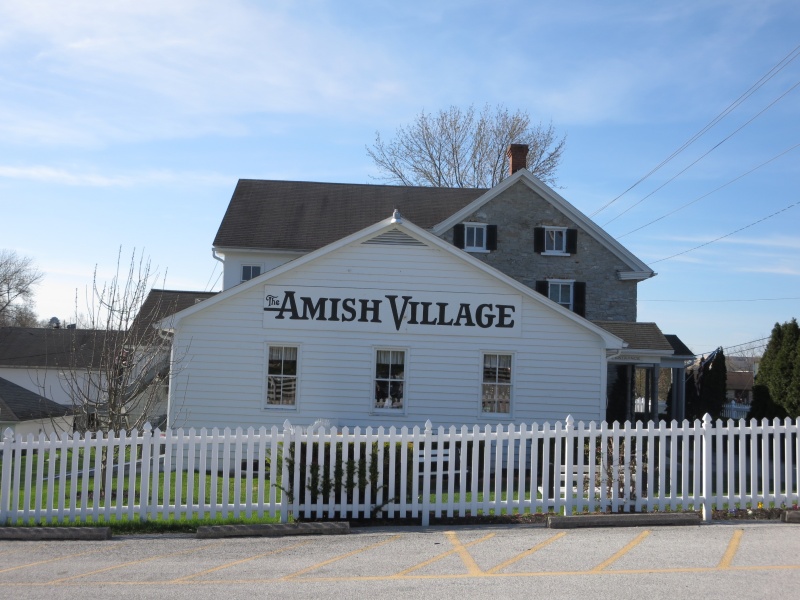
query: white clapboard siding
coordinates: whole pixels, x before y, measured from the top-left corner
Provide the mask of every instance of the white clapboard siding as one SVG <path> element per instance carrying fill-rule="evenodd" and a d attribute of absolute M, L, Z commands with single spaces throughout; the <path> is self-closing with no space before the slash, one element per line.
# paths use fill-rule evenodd
<path fill-rule="evenodd" d="M 468 331 L 475 328 L 438 328 L 430 334 L 394 330 L 388 334 L 343 327 L 339 330 L 264 326 L 264 286 L 253 286 L 183 319 L 175 335 L 174 356 L 176 365 L 171 378 L 169 424 L 173 427 L 224 427 L 281 425 L 286 419 L 303 426 L 324 418 L 343 426 L 393 425 L 460 422 L 470 424 L 562 419 L 569 413 L 580 419 L 598 419 L 604 416 L 604 344 L 596 333 L 441 249 L 424 246 L 387 246 L 353 243 L 268 280 L 269 286 L 284 287 L 352 288 L 379 297 L 389 293 L 438 292 L 467 296 L 507 294 L 521 298 L 521 312 L 513 316 L 519 323 L 519 336 L 495 336 L 491 330 Z M 267 344 L 299 345 L 298 402 L 294 408 L 264 407 Z M 494 416 L 480 413 L 482 352 L 510 352 L 514 354 L 512 415 Z M 375 348 L 390 347 L 406 350 L 405 409 L 397 412 L 373 410 Z"/>

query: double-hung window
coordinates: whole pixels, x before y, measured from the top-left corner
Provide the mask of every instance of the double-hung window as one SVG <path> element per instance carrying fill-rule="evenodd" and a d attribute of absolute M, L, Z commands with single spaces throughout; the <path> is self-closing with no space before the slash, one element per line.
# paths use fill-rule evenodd
<path fill-rule="evenodd" d="M 386 409 L 403 410 L 405 402 L 405 350 L 377 349 L 376 354 L 374 388 L 374 409 Z"/>
<path fill-rule="evenodd" d="M 486 242 L 486 225 L 482 224 L 465 224 L 465 242 L 464 249 L 468 251 L 484 251 L 487 249 Z"/>
<path fill-rule="evenodd" d="M 453 244 L 457 247 L 469 252 L 485 253 L 497 250 L 497 225 L 470 222 L 453 225 Z"/>
<path fill-rule="evenodd" d="M 483 358 L 482 397 L 482 413 L 506 414 L 510 413 L 512 386 L 512 355 L 504 353 L 484 353 Z"/>
<path fill-rule="evenodd" d="M 562 256 L 571 256 L 578 252 L 578 230 L 560 226 L 543 226 L 534 228 L 534 251 L 543 255 Z"/>
<path fill-rule="evenodd" d="M 545 227 L 545 253 L 563 254 L 567 252 L 566 245 L 567 229 L 565 228 Z"/>
<path fill-rule="evenodd" d="M 261 273 L 261 265 L 242 265 L 242 273 L 241 282 L 244 282 L 259 276 Z"/>
<path fill-rule="evenodd" d="M 296 407 L 297 396 L 298 348 L 291 346 L 269 346 L 268 351 L 267 386 L 267 394 L 266 403 L 267 407 Z"/>
<path fill-rule="evenodd" d="M 573 310 L 573 282 L 571 281 L 549 280 L 548 298 L 570 310 Z"/>

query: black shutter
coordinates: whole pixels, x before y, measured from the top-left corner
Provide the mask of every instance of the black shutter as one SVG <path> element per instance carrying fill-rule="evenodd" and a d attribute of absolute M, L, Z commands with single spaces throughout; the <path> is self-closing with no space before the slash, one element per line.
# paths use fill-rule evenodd
<path fill-rule="evenodd" d="M 497 249 L 497 225 L 487 225 L 486 230 L 487 239 L 486 240 L 486 249 L 492 251 Z"/>
<path fill-rule="evenodd" d="M 586 307 L 586 282 L 574 282 L 573 287 L 573 311 L 580 316 L 585 317 Z"/>
<path fill-rule="evenodd" d="M 549 296 L 549 284 L 547 280 L 540 280 L 535 282 L 535 290 L 539 293 L 547 297 Z"/>
<path fill-rule="evenodd" d="M 577 229 L 567 229 L 566 234 L 566 252 L 570 254 L 577 254 Z"/>
<path fill-rule="evenodd" d="M 465 224 L 456 224 L 453 228 L 453 244 L 460 249 L 464 249 L 465 245 Z"/>
<path fill-rule="evenodd" d="M 534 227 L 534 252 L 541 253 L 545 251 L 545 229 L 542 227 Z"/>

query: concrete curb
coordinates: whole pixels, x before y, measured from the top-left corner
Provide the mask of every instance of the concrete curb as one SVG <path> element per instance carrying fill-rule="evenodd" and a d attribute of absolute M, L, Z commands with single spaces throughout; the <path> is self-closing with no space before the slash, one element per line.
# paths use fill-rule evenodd
<path fill-rule="evenodd" d="M 0 540 L 42 541 L 47 540 L 72 540 L 87 541 L 108 540 L 112 538 L 110 527 L 0 527 Z"/>
<path fill-rule="evenodd" d="M 800 523 L 800 510 L 785 510 L 782 515 L 781 521 L 785 523 Z"/>
<path fill-rule="evenodd" d="M 350 533 L 350 522 L 342 521 L 340 522 L 324 522 L 280 524 L 231 525 L 209 526 L 201 526 L 197 528 L 196 537 L 205 539 L 235 537 L 276 537 L 310 535 L 345 535 Z"/>
<path fill-rule="evenodd" d="M 648 526 L 679 526 L 700 525 L 703 521 L 698 513 L 648 513 L 640 514 L 616 514 L 561 516 L 549 516 L 547 520 L 547 527 L 553 529 L 568 529 L 594 527 L 625 527 Z"/>

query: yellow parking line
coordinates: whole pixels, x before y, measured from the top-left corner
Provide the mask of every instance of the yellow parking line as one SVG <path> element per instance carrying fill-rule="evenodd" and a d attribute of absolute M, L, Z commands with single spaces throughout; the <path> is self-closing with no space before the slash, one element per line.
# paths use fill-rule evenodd
<path fill-rule="evenodd" d="M 379 547 L 400 538 L 402 536 L 398 534 L 380 542 L 373 544 L 327 560 L 278 579 L 280 581 L 284 581 L 292 579 L 304 574 L 320 568 L 332 563 L 371 549 Z"/>
<path fill-rule="evenodd" d="M 724 555 L 716 568 L 720 569 L 729 569 L 736 554 L 743 534 L 743 530 L 735 530 L 729 543 Z"/>
<path fill-rule="evenodd" d="M 312 543 L 309 541 L 305 541 L 293 545 L 271 551 L 228 563 L 190 575 L 169 581 L 163 583 L 182 583 L 192 579 L 237 565 L 270 555 L 276 554 Z"/>
<path fill-rule="evenodd" d="M 66 555 L 55 558 L 7 568 L 0 570 L 0 574 L 11 571 L 45 564 L 55 562 L 62 560 L 106 551 L 109 546 L 105 546 L 104 548 L 96 550 Z"/>
<path fill-rule="evenodd" d="M 547 546 L 566 535 L 567 532 L 560 532 L 526 551 L 486 571 L 489 574 L 494 574 Z"/>
<path fill-rule="evenodd" d="M 594 573 L 602 571 L 626 554 L 640 543 L 650 534 L 650 530 L 646 530 L 629 543 L 623 548 L 608 559 L 595 567 L 589 571 Z"/>
<path fill-rule="evenodd" d="M 53 584 L 62 583 L 68 581 L 97 574 L 129 566 L 143 563 L 171 556 L 175 556 L 183 554 L 187 554 L 223 544 L 219 541 L 218 543 L 210 544 L 196 548 L 175 552 L 153 556 L 138 560 L 111 566 L 85 573 L 49 581 L 46 583 Z"/>
<path fill-rule="evenodd" d="M 467 570 L 467 574 L 473 576 L 484 575 L 484 571 L 478 566 L 476 562 L 462 542 L 458 538 L 454 531 L 447 531 L 445 534 L 459 555 Z"/>
<path fill-rule="evenodd" d="M 416 570 L 420 569 L 440 560 L 457 552 L 458 552 L 458 548 L 454 548 L 423 562 L 408 568 L 392 576 L 393 577 L 402 577 Z M 496 535 L 493 533 L 468 543 L 463 546 L 466 548 L 471 547 L 489 539 Z"/>

